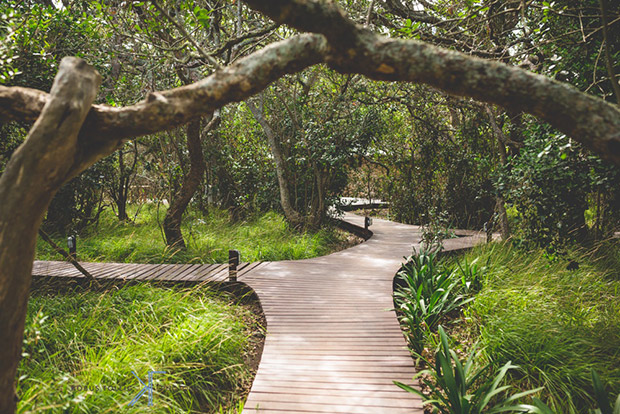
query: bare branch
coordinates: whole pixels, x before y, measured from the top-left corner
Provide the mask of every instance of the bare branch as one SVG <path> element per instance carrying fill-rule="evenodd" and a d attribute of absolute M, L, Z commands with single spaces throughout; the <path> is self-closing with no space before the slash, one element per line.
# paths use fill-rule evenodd
<path fill-rule="evenodd" d="M 220 68 L 221 66 L 217 60 L 204 50 L 192 36 L 187 32 L 183 26 L 179 23 L 162 8 L 156 1 L 152 1 L 153 5 L 159 12 L 163 14 L 166 19 L 170 21 L 189 42 L 195 47 L 202 57 L 206 59 L 210 63 L 217 68 Z"/>
<path fill-rule="evenodd" d="M 620 105 L 620 86 L 617 79 L 615 74 L 614 65 L 610 50 L 608 32 L 607 11 L 606 7 L 605 0 L 599 0 L 601 15 L 603 34 L 603 40 L 605 47 L 606 66 L 608 74 L 616 100 L 616 103 Z"/>

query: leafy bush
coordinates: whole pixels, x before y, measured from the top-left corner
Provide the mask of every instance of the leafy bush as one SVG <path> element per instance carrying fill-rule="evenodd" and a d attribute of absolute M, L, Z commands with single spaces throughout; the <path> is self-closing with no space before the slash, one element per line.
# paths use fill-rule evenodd
<path fill-rule="evenodd" d="M 435 355 L 435 364 L 427 363 L 434 367 L 420 372 L 417 377 L 431 376 L 432 380 L 422 379 L 431 391 L 430 397 L 415 388 L 399 382 L 394 384 L 407 391 L 421 396 L 426 404 L 434 406 L 434 412 L 445 414 L 472 414 L 506 412 L 528 412 L 536 410 L 536 407 L 522 404 L 515 405 L 518 399 L 541 390 L 537 389 L 522 392 L 509 396 L 505 393 L 511 388 L 509 385 L 499 386 L 505 379 L 507 372 L 518 367 L 508 362 L 494 373 L 490 364 L 476 370 L 474 363 L 478 353 L 473 350 L 463 365 L 454 350 L 450 349 L 448 337 L 440 325 L 439 332 L 441 344 Z"/>
<path fill-rule="evenodd" d="M 400 320 L 407 328 L 409 344 L 416 353 L 421 353 L 424 347 L 425 337 L 428 333 L 436 331 L 438 324 L 445 315 L 459 308 L 470 300 L 459 294 L 461 288 L 460 281 L 456 274 L 448 269 L 437 266 L 436 252 L 422 252 L 412 255 L 403 266 L 397 277 L 402 285 L 394 294 L 396 303 L 400 314 Z"/>
<path fill-rule="evenodd" d="M 585 215 L 590 206 L 591 223 L 599 237 L 610 233 L 617 224 L 618 206 L 620 174 L 618 168 L 603 162 L 566 136 L 556 133 L 549 127 L 534 122 L 528 130 L 523 149 L 497 176 L 496 186 L 517 213 L 513 224 L 514 234 L 517 240 L 528 248 L 542 247 L 550 251 L 561 250 L 573 240 L 584 241 L 589 233 Z"/>

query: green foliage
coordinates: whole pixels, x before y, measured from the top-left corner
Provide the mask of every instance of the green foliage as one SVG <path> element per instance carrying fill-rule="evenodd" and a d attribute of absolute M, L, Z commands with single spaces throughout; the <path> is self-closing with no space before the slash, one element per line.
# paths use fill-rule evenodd
<path fill-rule="evenodd" d="M 461 286 L 466 295 L 472 295 L 477 293 L 482 289 L 484 280 L 489 264 L 491 258 L 489 257 L 485 265 L 483 266 L 479 266 L 479 257 L 469 261 L 466 256 L 462 261 L 457 260 L 456 262 L 457 268 L 452 271 L 460 275 Z"/>
<path fill-rule="evenodd" d="M 421 252 L 408 258 L 397 275 L 397 282 L 401 283 L 394 295 L 401 323 L 407 327 L 407 336 L 410 346 L 416 354 L 421 354 L 425 344 L 425 339 L 431 332 L 435 332 L 441 320 L 448 314 L 458 309 L 470 300 L 465 298 L 459 293 L 461 289 L 460 279 L 449 269 L 437 265 L 436 252 Z"/>
<path fill-rule="evenodd" d="M 101 33 L 97 14 L 92 10 L 87 13 L 76 6 L 70 7 L 57 7 L 39 2 L 25 2 L 9 0 L 3 2 L 0 6 L 0 57 L 7 66 L 0 64 L 0 83 L 31 87 L 48 91 L 63 56 L 85 56 L 86 51 L 93 51 L 90 61 L 98 67 L 99 52 L 95 52 L 101 45 L 99 37 Z"/>
<path fill-rule="evenodd" d="M 243 320 L 252 320 L 248 310 L 230 303 L 230 298 L 216 295 L 204 287 L 185 288 L 150 285 L 130 285 L 99 292 L 85 291 L 79 288 L 58 289 L 54 287 L 34 293 L 30 299 L 25 329 L 23 356 L 18 370 L 17 392 L 19 396 L 18 413 L 160 412 L 179 413 L 202 411 L 214 412 L 221 406 L 237 405 L 239 387 L 249 379 L 248 369 L 243 362 L 248 332 Z M 149 407 L 145 396 L 132 407 L 127 405 L 143 387 L 132 374 L 133 370 L 144 380 L 149 370 L 167 371 L 155 376 L 153 406 Z"/>
<path fill-rule="evenodd" d="M 189 212 L 182 227 L 187 243 L 187 250 L 173 250 L 166 247 L 160 228 L 165 212 L 165 208 L 158 209 L 157 205 L 149 203 L 143 206 L 133 222 L 119 222 L 110 210 L 103 211 L 98 224 L 89 225 L 78 233 L 78 255 L 80 260 L 89 261 L 131 262 L 144 263 L 227 263 L 229 249 L 239 249 L 242 254 L 242 261 L 254 261 L 300 259 L 324 255 L 336 249 L 343 241 L 341 236 L 333 229 L 324 229 L 314 233 L 299 233 L 289 228 L 282 216 L 272 212 L 261 215 L 243 222 L 231 223 L 227 212 L 214 209 L 206 216 L 194 211 Z M 38 243 L 37 260 L 59 260 L 58 254 L 40 239 Z M 136 206 L 129 206 L 129 217 L 135 216 Z M 58 238 L 57 243 L 64 247 L 66 240 Z"/>
<path fill-rule="evenodd" d="M 479 338 L 484 350 L 483 358 L 497 368 L 511 361 L 521 367 L 521 372 L 511 375 L 510 382 L 519 389 L 545 387 L 540 396 L 555 413 L 586 413 L 595 406 L 590 370 L 595 369 L 607 381 L 607 385 L 614 394 L 620 393 L 620 332 L 620 282 L 617 265 L 619 252 L 617 244 L 603 246 L 592 252 L 574 253 L 569 257 L 550 261 L 543 250 L 521 251 L 507 243 L 499 244 L 494 243 L 477 249 L 466 255 L 466 260 L 487 263 L 482 289 L 466 311 L 470 323 L 464 325 L 469 335 Z M 567 270 L 570 259 L 579 262 L 579 269 Z"/>
<path fill-rule="evenodd" d="M 230 105 L 222 110 L 222 124 L 208 144 L 203 146 L 208 171 L 206 183 L 210 190 L 208 194 L 203 194 L 203 204 L 210 203 L 233 210 L 236 216 L 242 218 L 261 212 L 279 209 L 279 195 L 275 171 L 268 144 L 258 132 L 254 130 L 255 126 L 251 114 L 243 109 L 243 105 Z"/>
<path fill-rule="evenodd" d="M 491 174 L 499 160 L 494 148 L 493 138 L 484 113 L 463 103 L 456 104 L 430 89 L 420 86 L 400 86 L 401 91 L 394 86 L 379 85 L 368 91 L 380 96 L 405 94 L 415 98 L 410 101 L 404 100 L 384 106 L 385 116 L 390 119 L 391 132 L 373 146 L 372 159 L 389 170 L 376 169 L 384 177 L 382 190 L 376 197 L 390 202 L 390 214 L 396 221 L 414 224 L 426 224 L 432 222 L 434 216 L 428 212 L 446 212 L 448 221 L 455 227 L 480 229 L 492 215 L 495 202 Z"/>
<path fill-rule="evenodd" d="M 16 76 L 20 74 L 19 70 L 13 66 L 13 62 L 19 57 L 14 42 L 15 30 L 13 21 L 16 17 L 15 11 L 9 7 L 15 5 L 10 3 L 0 7 L 0 84 L 8 83 Z"/>
<path fill-rule="evenodd" d="M 507 195 L 507 200 L 515 206 L 519 214 L 516 235 L 524 244 L 531 246 L 543 246 L 552 251 L 572 239 L 583 240 L 587 231 L 584 214 L 587 207 L 587 195 L 593 189 L 592 160 L 573 141 L 562 135 L 555 135 L 547 128 L 534 125 L 532 133 L 525 141 L 525 146 L 498 181 L 497 185 L 500 190 Z"/>
<path fill-rule="evenodd" d="M 620 393 L 619 393 L 614 405 L 613 410 L 608 396 L 605 390 L 605 388 L 600 378 L 594 369 L 591 372 L 592 377 L 592 381 L 596 402 L 597 400 L 598 409 L 595 410 L 595 414 L 620 414 Z"/>
<path fill-rule="evenodd" d="M 47 232 L 65 235 L 84 229 L 88 225 L 97 221 L 103 208 L 104 189 L 103 182 L 111 173 L 112 167 L 110 156 L 97 163 L 80 175 L 62 186 L 50 203 L 45 220 L 42 226 Z"/>
<path fill-rule="evenodd" d="M 272 86 L 266 95 L 264 111 L 271 126 L 277 135 L 278 145 L 286 160 L 286 170 L 295 210 L 304 216 L 325 216 L 328 203 L 341 195 L 348 182 L 348 168 L 357 165 L 371 143 L 387 132 L 387 121 L 380 110 L 373 106 L 361 105 L 356 101 L 366 87 L 361 79 L 350 76 L 343 76 L 323 67 L 315 67 L 296 77 L 287 77 Z M 258 124 L 254 122 L 255 134 L 261 136 L 265 135 Z"/>
<path fill-rule="evenodd" d="M 432 381 L 423 378 L 423 382 L 430 388 L 430 397 L 416 389 L 401 383 L 394 382 L 400 387 L 412 393 L 420 395 L 426 404 L 433 405 L 433 412 L 445 414 L 473 414 L 507 412 L 531 412 L 536 408 L 523 404 L 515 404 L 520 399 L 527 395 L 540 391 L 536 389 L 522 392 L 509 396 L 505 394 L 511 387 L 507 385 L 500 386 L 504 381 L 509 370 L 518 368 L 509 361 L 494 373 L 490 365 L 475 369 L 476 354 L 473 349 L 463 365 L 455 351 L 450 349 L 448 336 L 440 325 L 439 332 L 441 345 L 435 354 L 435 363 L 432 368 L 420 372 L 417 377 L 431 376 Z"/>

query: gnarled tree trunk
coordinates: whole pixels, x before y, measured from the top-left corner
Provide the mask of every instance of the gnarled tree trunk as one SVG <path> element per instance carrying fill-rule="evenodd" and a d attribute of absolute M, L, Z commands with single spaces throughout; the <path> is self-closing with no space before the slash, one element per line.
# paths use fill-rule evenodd
<path fill-rule="evenodd" d="M 189 172 L 185 175 L 179 192 L 175 195 L 163 221 L 163 227 L 167 245 L 185 249 L 185 245 L 181 230 L 182 216 L 196 191 L 202 179 L 205 168 L 205 164 L 201 147 L 200 132 L 201 123 L 199 119 L 188 124 L 186 129 L 187 137 L 187 144 L 189 152 L 190 164 Z"/>
<path fill-rule="evenodd" d="M 38 119 L 31 129 L 25 141 L 14 153 L 0 179 L 0 256 L 0 375 L 0 413 L 10 413 L 15 410 L 16 400 L 13 390 L 17 367 L 19 363 L 37 233 L 49 203 L 62 184 L 70 179 L 73 162 L 78 156 L 78 133 L 95 98 L 101 79 L 96 70 L 79 58 L 63 58 L 47 101 Z"/>
<path fill-rule="evenodd" d="M 220 120 L 219 111 L 216 111 L 211 117 L 209 122 L 205 129 L 201 133 L 201 124 L 200 120 L 193 121 L 187 125 L 187 143 L 190 161 L 190 168 L 188 173 L 184 176 L 183 182 L 179 191 L 175 196 L 167 212 L 163 222 L 163 226 L 167 245 L 185 249 L 185 245 L 181 230 L 182 217 L 189 203 L 196 192 L 202 180 L 206 168 L 201 144 L 202 136 L 206 134 L 217 126 Z"/>

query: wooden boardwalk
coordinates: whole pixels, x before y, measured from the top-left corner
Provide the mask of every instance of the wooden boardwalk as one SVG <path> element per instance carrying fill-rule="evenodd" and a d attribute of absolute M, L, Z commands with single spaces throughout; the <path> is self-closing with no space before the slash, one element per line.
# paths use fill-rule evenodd
<path fill-rule="evenodd" d="M 384 414 L 423 413 L 421 399 L 394 386 L 394 379 L 411 385 L 415 369 L 393 308 L 392 293 L 394 276 L 406 256 L 412 254 L 412 246 L 420 241 L 420 228 L 374 219 L 372 238 L 358 246 L 323 257 L 306 260 L 273 262 L 267 267 L 250 273 L 240 279 L 252 287 L 258 294 L 267 320 L 267 335 L 262 358 L 243 414 L 311 414 L 315 413 Z M 469 247 L 485 238 L 472 232 L 456 233 L 468 236 L 444 241 L 445 250 L 453 250 Z M 363 226 L 363 218 L 348 213 L 344 220 Z"/>
<path fill-rule="evenodd" d="M 259 296 L 267 322 L 267 335 L 260 365 L 245 406 L 243 414 L 317 414 L 321 413 L 376 414 L 407 414 L 423 412 L 420 398 L 404 391 L 394 385 L 393 380 L 411 384 L 415 369 L 394 311 L 392 299 L 393 279 L 405 256 L 410 255 L 420 239 L 420 227 L 374 219 L 372 239 L 346 250 L 322 257 L 306 260 L 243 264 L 239 269 L 239 280 L 253 288 Z M 205 281 L 224 282 L 228 277 L 227 265 L 153 265 L 102 263 L 81 263 L 96 278 L 180 281 Z M 33 275 L 77 277 L 83 276 L 67 262 L 35 262 Z M 461 237 L 444 241 L 445 251 L 466 248 L 485 240 L 485 236 L 471 232 L 457 232 Z M 364 218 L 347 213 L 344 220 L 362 226 Z"/>
<path fill-rule="evenodd" d="M 178 282 L 226 282 L 228 278 L 228 264 L 138 264 L 81 262 L 80 264 L 92 275 L 98 279 L 143 280 L 152 280 Z M 80 278 L 84 277 L 75 267 L 68 262 L 58 261 L 34 261 L 32 276 L 47 276 Z M 253 263 L 241 263 L 238 268 L 238 277 L 269 265 L 269 262 L 255 262 Z"/>

